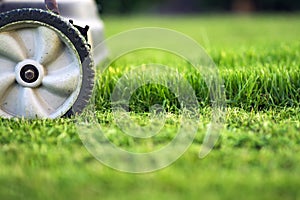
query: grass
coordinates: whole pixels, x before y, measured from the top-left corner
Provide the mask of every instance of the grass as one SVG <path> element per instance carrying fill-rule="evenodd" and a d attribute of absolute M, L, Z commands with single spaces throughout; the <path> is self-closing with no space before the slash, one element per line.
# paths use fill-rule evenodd
<path fill-rule="evenodd" d="M 199 159 L 198 155 L 210 118 L 210 104 L 207 89 L 202 78 L 186 61 L 165 52 L 139 51 L 121 58 L 112 64 L 110 68 L 98 75 L 95 91 L 96 116 L 110 140 L 122 148 L 137 152 L 146 152 L 168 144 L 178 130 L 178 118 L 176 111 L 178 104 L 173 94 L 167 88 L 157 85 L 146 85 L 135 92 L 131 100 L 132 117 L 141 125 L 149 122 L 147 115 L 150 106 L 163 102 L 167 110 L 172 111 L 162 132 L 154 138 L 146 140 L 138 140 L 124 135 L 114 122 L 109 103 L 110 95 L 119 77 L 136 66 L 149 62 L 155 62 L 174 67 L 186 78 L 196 92 L 200 104 L 201 122 L 194 143 L 181 158 L 169 167 L 154 173 L 138 175 L 122 173 L 102 165 L 89 154 L 83 145 L 77 133 L 76 124 L 73 119 L 41 120 L 28 121 L 22 120 L 0 120 L 0 199 L 159 199 L 237 199 L 299 199 L 300 141 L 299 89 L 300 85 L 300 19 L 298 15 L 263 15 L 255 16 L 222 15 L 218 16 L 180 16 L 176 17 L 166 16 L 161 18 L 147 16 L 105 17 L 106 35 L 109 36 L 128 29 L 146 26 L 158 26 L 175 29 L 189 35 L 202 44 L 217 65 L 225 85 L 228 110 L 224 129 L 213 151 L 205 159 Z"/>

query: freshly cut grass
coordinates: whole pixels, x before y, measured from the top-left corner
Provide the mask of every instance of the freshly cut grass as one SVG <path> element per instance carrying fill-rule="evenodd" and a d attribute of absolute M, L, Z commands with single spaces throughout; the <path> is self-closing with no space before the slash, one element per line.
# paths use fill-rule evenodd
<path fill-rule="evenodd" d="M 249 110 L 253 109 L 258 110 L 262 110 L 277 107 L 295 107 L 299 106 L 300 98 L 300 42 L 297 41 L 289 46 L 286 44 L 274 45 L 267 56 L 267 52 L 250 50 L 243 53 L 241 56 L 239 52 L 220 52 L 220 55 L 213 55 L 213 59 L 219 68 L 219 72 L 224 82 L 226 97 L 228 106 L 240 107 Z M 193 66 L 183 59 L 169 53 L 155 50 L 142 50 L 144 51 L 134 52 L 112 63 L 110 67 L 104 70 L 99 76 L 96 87 L 97 87 L 96 105 L 101 109 L 105 110 L 110 108 L 111 93 L 114 91 L 115 84 L 119 81 L 120 77 L 125 78 L 124 82 L 130 85 L 135 83 L 144 77 L 135 77 L 136 79 L 126 76 L 126 72 L 133 70 L 137 70 L 137 66 L 141 67 L 146 63 L 158 63 L 177 70 L 179 73 L 166 74 L 162 73 L 155 79 L 160 79 L 165 80 L 165 85 L 174 80 L 174 84 L 178 84 L 178 74 L 182 75 L 194 90 L 199 102 L 203 106 L 210 106 L 211 101 L 208 88 L 202 76 L 201 72 L 197 71 Z M 151 84 L 142 86 L 132 95 L 132 110 L 141 112 L 145 111 L 154 104 L 164 104 L 167 109 L 178 107 L 178 103 L 171 90 L 165 87 Z"/>
<path fill-rule="evenodd" d="M 158 172 L 141 175 L 125 174 L 109 168 L 101 164 L 90 155 L 82 144 L 76 129 L 76 119 L 36 120 L 0 120 L 0 199 L 182 199 L 299 199 L 300 147 L 300 115 L 299 96 L 300 44 L 299 40 L 300 30 L 300 19 L 298 15 L 268 15 L 256 16 L 223 15 L 219 16 L 159 17 L 152 16 L 104 17 L 107 36 L 132 28 L 147 26 L 160 26 L 175 29 L 193 37 L 204 47 L 217 65 L 225 84 L 227 109 L 225 128 L 222 132 L 214 150 L 204 159 L 199 159 L 198 155 L 211 117 L 211 111 L 207 88 L 200 73 L 195 70 L 186 61 L 165 52 L 142 51 L 127 55 L 112 63 L 108 69 L 98 75 L 95 91 L 96 117 L 109 139 L 115 144 L 125 149 L 136 152 L 148 152 L 168 144 L 177 133 L 179 120 L 176 111 L 179 103 L 168 88 L 153 84 L 144 86 L 138 89 L 131 98 L 132 116 L 138 124 L 148 124 L 149 107 L 161 102 L 169 112 L 164 129 L 157 136 L 147 140 L 138 140 L 125 135 L 118 127 L 111 112 L 110 96 L 118 79 L 135 66 L 154 62 L 170 66 L 182 74 L 194 89 L 199 102 L 201 115 L 198 132 L 193 144 L 183 156 L 171 166 Z M 171 74 L 159 78 L 175 78 Z"/>
<path fill-rule="evenodd" d="M 18 199 L 22 198 L 35 199 L 65 199 L 70 197 L 78 199 L 96 199 L 100 198 L 115 199 L 121 197 L 125 199 L 139 199 L 147 196 L 151 199 L 163 198 L 172 199 L 193 199 L 202 196 L 208 199 L 230 199 L 236 196 L 242 196 L 246 194 L 245 199 L 285 198 L 290 199 L 299 196 L 299 189 L 300 184 L 298 178 L 300 157 L 298 156 L 300 140 L 299 132 L 300 130 L 299 109 L 272 110 L 263 112 L 248 112 L 238 108 L 228 109 L 227 118 L 227 127 L 222 134 L 214 150 L 204 159 L 199 159 L 198 155 L 206 130 L 206 126 L 209 121 L 209 110 L 205 113 L 194 143 L 184 155 L 170 167 L 157 172 L 143 175 L 137 175 L 125 174 L 109 168 L 102 165 L 89 154 L 82 145 L 75 130 L 75 124 L 64 120 L 32 122 L 24 121 L 9 122 L 1 121 L 1 133 L 7 132 L 12 129 L 17 130 L 6 134 L 1 134 L 1 149 L 0 158 L 1 164 L 0 179 L 1 187 L 0 192 L 2 199 Z M 124 135 L 111 120 L 111 113 L 99 113 L 98 118 L 110 140 L 121 147 L 136 152 L 146 152 L 169 142 L 176 133 L 177 129 L 172 123 L 176 122 L 176 117 L 170 119 L 166 125 L 166 129 L 155 138 L 143 142 L 134 140 Z M 145 118 L 139 114 L 135 118 L 143 122 Z"/>

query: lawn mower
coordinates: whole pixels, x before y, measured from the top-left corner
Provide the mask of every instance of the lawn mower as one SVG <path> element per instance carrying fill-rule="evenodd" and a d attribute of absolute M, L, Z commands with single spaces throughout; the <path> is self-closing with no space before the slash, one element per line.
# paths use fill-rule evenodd
<path fill-rule="evenodd" d="M 97 30 L 88 31 L 90 26 L 80 26 L 74 22 L 83 23 L 88 17 L 81 13 L 85 9 L 84 13 L 89 15 L 94 8 L 94 1 L 91 7 L 82 8 L 83 1 L 85 5 L 93 1 L 63 0 L 57 2 L 54 0 L 34 0 L 29 3 L 25 1 L 17 0 L 8 1 L 0 0 L 0 114 L 2 118 L 48 119 L 52 119 L 81 113 L 88 103 L 92 94 L 94 82 L 94 58 L 98 61 L 102 55 L 96 55 L 93 57 L 91 51 L 91 45 L 97 45 L 99 38 L 102 39 L 102 26 L 101 21 L 96 27 L 94 22 L 92 26 L 101 29 L 96 37 L 92 37 L 92 34 L 97 34 Z M 71 18 L 77 14 L 77 16 L 84 15 L 80 20 L 71 20 Z M 87 39 L 94 39 L 93 43 L 89 44 Z M 76 8 L 73 6 L 82 6 Z"/>

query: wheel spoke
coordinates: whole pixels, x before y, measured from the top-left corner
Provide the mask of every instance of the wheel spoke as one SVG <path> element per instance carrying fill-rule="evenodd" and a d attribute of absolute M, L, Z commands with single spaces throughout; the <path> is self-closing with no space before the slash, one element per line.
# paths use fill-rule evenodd
<path fill-rule="evenodd" d="M 63 105 L 63 104 L 66 100 L 66 98 L 59 95 L 49 91 L 44 87 L 40 87 L 36 90 L 36 94 L 40 97 L 39 98 L 43 99 L 46 104 L 47 102 L 48 107 L 48 111 L 51 113 L 55 112 L 59 107 Z"/>
<path fill-rule="evenodd" d="M 0 76 L 0 98 L 4 98 L 4 97 L 11 85 L 15 83 L 15 74 L 11 72 L 12 73 L 7 72 L 5 73 L 1 73 Z"/>
<path fill-rule="evenodd" d="M 43 99 L 39 99 L 35 93 L 34 90 L 35 89 L 19 87 L 18 101 L 14 103 L 16 103 L 17 112 L 15 112 L 19 114 L 23 117 L 34 119 L 35 118 L 45 118 L 49 116 L 48 112 L 46 111 L 45 106 L 47 106 L 48 105 L 41 100 Z"/>
<path fill-rule="evenodd" d="M 13 37 L 13 33 L 11 34 L 7 32 L 4 32 L 0 33 L 0 55 L 9 59 L 15 62 L 19 62 L 25 59 L 26 57 L 24 53 L 24 49 L 20 46 L 18 41 Z"/>
<path fill-rule="evenodd" d="M 34 89 L 30 88 L 25 88 L 16 84 L 14 87 L 11 87 L 2 104 L 2 110 L 16 117 L 23 117 L 32 119 L 39 118 L 45 118 L 49 116 L 48 112 L 45 110 L 48 110 L 47 106 L 48 106 L 37 94 L 36 96 Z"/>
<path fill-rule="evenodd" d="M 53 93 L 58 94 L 65 96 L 67 96 L 74 92 L 77 88 L 80 75 L 80 70 L 73 65 L 69 65 L 63 69 L 55 71 L 56 72 L 47 75 L 43 80 L 43 86 L 48 90 Z"/>
<path fill-rule="evenodd" d="M 35 46 L 37 45 L 36 36 L 36 28 L 28 28 L 24 29 L 21 29 L 17 31 L 16 30 L 16 35 L 17 35 L 19 42 L 20 40 L 22 44 L 26 50 L 26 54 L 27 58 L 33 58 L 35 54 Z"/>
<path fill-rule="evenodd" d="M 71 53 L 69 49 L 65 46 L 61 52 L 58 56 L 53 62 L 48 64 L 46 67 L 48 72 L 51 73 L 55 71 L 60 70 L 66 67 L 67 66 L 72 65 L 70 64 L 74 63 L 74 58 Z"/>
<path fill-rule="evenodd" d="M 10 72 L 14 72 L 16 64 L 16 63 L 2 56 L 0 56 L 0 72 L 3 73 Z"/>
<path fill-rule="evenodd" d="M 57 33 L 49 28 L 41 26 L 42 27 L 37 28 L 37 36 L 38 34 L 36 49 L 40 50 L 38 51 L 37 51 L 35 56 L 37 61 L 45 66 L 49 63 L 55 61 L 58 56 L 63 48 L 63 45 L 60 39 L 57 35 Z"/>

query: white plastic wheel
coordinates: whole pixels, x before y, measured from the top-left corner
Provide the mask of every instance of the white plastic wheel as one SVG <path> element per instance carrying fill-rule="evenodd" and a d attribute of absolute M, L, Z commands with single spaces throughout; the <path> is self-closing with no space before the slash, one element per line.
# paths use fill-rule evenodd
<path fill-rule="evenodd" d="M 2 14 L 2 18 L 10 19 L 5 23 L 2 22 L 0 29 L 0 115 L 5 118 L 18 117 L 22 117 L 31 119 L 38 118 L 55 118 L 80 112 L 86 105 L 90 97 L 92 90 L 94 74 L 87 44 L 76 28 L 56 15 L 48 12 L 36 9 L 22 9 L 6 13 L 6 16 Z M 14 17 L 16 12 L 18 17 Z M 35 15 L 40 15 L 40 19 Z"/>

